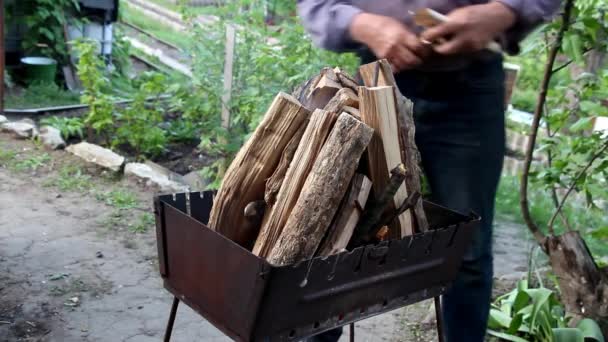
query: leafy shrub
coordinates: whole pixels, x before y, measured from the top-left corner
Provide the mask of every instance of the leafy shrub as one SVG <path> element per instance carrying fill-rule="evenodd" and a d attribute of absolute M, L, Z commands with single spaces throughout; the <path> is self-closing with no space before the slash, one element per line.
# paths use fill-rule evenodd
<path fill-rule="evenodd" d="M 488 326 L 488 333 L 503 340 L 517 342 L 604 342 L 604 338 L 600 329 L 595 321 L 588 319 L 583 319 L 573 328 L 568 326 L 569 320 L 565 314 L 563 306 L 559 302 L 555 293 L 547 288 L 529 288 L 526 279 L 518 282 L 516 289 L 496 299 L 491 308 Z"/>
<path fill-rule="evenodd" d="M 41 120 L 41 124 L 46 125 L 53 127 L 57 129 L 61 132 L 62 137 L 66 140 L 73 137 L 77 137 L 82 139 L 84 136 L 84 124 L 83 120 L 79 117 L 63 117 L 53 116 Z"/>

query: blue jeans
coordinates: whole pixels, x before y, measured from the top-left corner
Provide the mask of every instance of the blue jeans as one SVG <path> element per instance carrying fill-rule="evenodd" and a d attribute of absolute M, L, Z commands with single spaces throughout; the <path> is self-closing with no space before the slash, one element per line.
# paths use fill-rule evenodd
<path fill-rule="evenodd" d="M 459 71 L 438 72 L 407 71 L 396 75 L 398 86 L 402 93 L 414 102 L 414 115 L 416 127 L 416 142 L 421 154 L 423 168 L 432 192 L 431 200 L 452 209 L 466 213 L 473 211 L 482 217 L 480 229 L 475 233 L 472 244 L 465 256 L 459 273 L 453 285 L 443 297 L 443 315 L 447 342 L 480 342 L 484 340 L 490 305 L 493 273 L 492 242 L 492 224 L 494 212 L 494 202 L 505 150 L 504 99 L 504 76 L 501 57 L 495 56 L 490 59 L 475 62 L 468 67 Z M 335 329 L 331 339 L 314 336 L 310 341 L 326 342 L 339 340 Z"/>

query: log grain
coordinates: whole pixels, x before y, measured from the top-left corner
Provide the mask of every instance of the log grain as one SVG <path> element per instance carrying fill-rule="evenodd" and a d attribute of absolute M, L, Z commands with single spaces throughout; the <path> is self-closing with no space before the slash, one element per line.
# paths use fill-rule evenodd
<path fill-rule="evenodd" d="M 360 66 L 359 73 L 364 85 L 368 87 L 379 86 L 391 86 L 395 87 L 395 96 L 398 113 L 399 135 L 402 157 L 408 171 L 405 182 L 409 192 L 421 192 L 421 188 L 420 177 L 421 173 L 420 166 L 420 155 L 415 143 L 415 125 L 413 117 L 413 103 L 401 94 L 398 88 L 390 65 L 387 60 L 383 59 L 378 61 Z M 417 231 L 423 232 L 428 230 L 428 222 L 424 211 L 422 197 L 414 204 L 415 222 Z"/>
<path fill-rule="evenodd" d="M 324 240 L 319 247 L 319 256 L 327 256 L 339 253 L 346 248 L 354 232 L 355 228 L 359 221 L 368 199 L 372 185 L 370 180 L 364 174 L 355 174 L 351 182 L 351 184 L 341 204 Z"/>
<path fill-rule="evenodd" d="M 258 232 L 258 227 L 251 227 L 243 213 L 246 206 L 251 202 L 263 199 L 266 179 L 275 171 L 283 150 L 298 130 L 309 118 L 310 114 L 296 99 L 286 93 L 280 93 L 276 97 L 259 125 L 250 138 L 240 150 L 227 170 L 219 190 L 214 200 L 214 204 L 210 214 L 209 227 L 213 229 L 246 248 L 250 248 Z"/>
<path fill-rule="evenodd" d="M 283 230 L 278 241 L 267 258 L 269 262 L 275 265 L 289 265 L 310 258 L 314 255 L 321 240 L 325 235 L 355 172 L 360 158 L 372 138 L 373 129 L 344 112 L 338 118 L 325 144 L 321 150 L 303 187 L 299 197 Z"/>
<path fill-rule="evenodd" d="M 337 118 L 337 114 L 318 109 L 313 112 L 313 113 L 293 157 L 277 195 L 277 200 L 268 207 L 262 223 L 259 235 L 253 249 L 253 253 L 261 257 L 267 257 L 270 252 L 279 238 L 283 229 L 298 198 L 301 190 L 319 153 Z"/>
<path fill-rule="evenodd" d="M 380 194 L 378 191 L 386 188 L 390 180 L 390 171 L 402 163 L 402 157 L 399 139 L 399 131 L 394 87 L 388 86 L 370 87 L 359 87 L 360 107 L 360 113 L 362 121 L 374 129 L 374 135 L 369 145 L 368 152 L 369 169 L 370 175 L 375 190 L 376 200 Z M 412 215 L 409 211 L 398 216 L 398 220 L 389 225 L 391 237 L 397 239 L 413 234 Z M 408 197 L 408 190 L 403 182 L 393 198 L 393 205 L 387 209 L 393 211 L 400 206 Z"/>
<path fill-rule="evenodd" d="M 342 112 L 344 107 L 349 107 L 358 108 L 359 106 L 358 96 L 354 91 L 349 88 L 341 88 L 336 94 L 327 104 L 324 108 L 327 111 L 338 113 Z"/>

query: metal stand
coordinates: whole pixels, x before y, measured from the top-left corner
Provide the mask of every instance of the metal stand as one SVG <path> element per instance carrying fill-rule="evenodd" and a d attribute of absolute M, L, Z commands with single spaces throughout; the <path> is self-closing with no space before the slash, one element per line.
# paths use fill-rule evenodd
<path fill-rule="evenodd" d="M 434 302 L 436 317 L 436 321 L 438 337 L 438 342 L 445 342 L 443 331 L 443 322 L 441 306 L 441 300 L 439 296 L 434 298 Z M 170 342 L 171 337 L 179 301 L 178 297 L 174 297 L 173 303 L 171 309 L 169 318 L 166 329 L 164 338 L 164 342 Z M 349 338 L 350 342 L 355 342 L 355 322 L 349 324 Z"/>
<path fill-rule="evenodd" d="M 170 341 L 174 323 L 178 306 L 179 302 L 179 299 L 175 296 L 173 302 L 171 309 L 169 318 L 166 329 L 164 338 L 164 342 L 168 342 Z"/>

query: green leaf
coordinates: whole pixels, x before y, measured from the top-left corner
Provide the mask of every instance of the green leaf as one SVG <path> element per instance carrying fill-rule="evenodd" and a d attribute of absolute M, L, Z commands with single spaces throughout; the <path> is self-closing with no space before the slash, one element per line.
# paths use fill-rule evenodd
<path fill-rule="evenodd" d="M 490 311 L 489 321 L 488 326 L 491 328 L 496 329 L 505 328 L 509 328 L 511 324 L 511 320 L 512 320 L 510 316 L 502 311 L 497 310 L 492 308 Z"/>
<path fill-rule="evenodd" d="M 591 342 L 587 340 L 589 339 L 595 342 L 605 342 L 605 340 L 601 330 L 599 326 L 595 321 L 591 319 L 586 318 L 578 322 L 577 327 L 581 332 L 586 342 Z"/>
<path fill-rule="evenodd" d="M 507 341 L 516 342 L 529 342 L 529 341 L 523 338 L 511 334 L 503 333 L 488 329 L 489 330 L 487 332 L 491 335 Z"/>
<path fill-rule="evenodd" d="M 518 314 L 514 316 L 514 317 L 511 321 L 510 325 L 507 330 L 507 333 L 511 334 L 515 334 L 519 330 L 522 325 L 523 321 L 523 316 L 522 314 Z"/>
<path fill-rule="evenodd" d="M 584 337 L 580 330 L 576 328 L 552 328 L 553 336 L 553 342 L 585 342 Z"/>
<path fill-rule="evenodd" d="M 588 130 L 592 128 L 593 124 L 593 117 L 585 117 L 578 119 L 570 128 L 571 131 L 576 132 L 584 130 Z"/>

